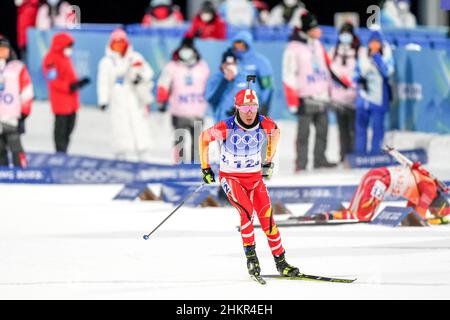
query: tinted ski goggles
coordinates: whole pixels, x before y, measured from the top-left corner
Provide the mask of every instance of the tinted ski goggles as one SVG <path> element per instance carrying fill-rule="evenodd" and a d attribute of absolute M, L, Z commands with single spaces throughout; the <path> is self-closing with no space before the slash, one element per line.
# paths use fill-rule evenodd
<path fill-rule="evenodd" d="M 246 105 L 236 106 L 237 109 L 245 113 L 251 112 L 255 112 L 257 111 L 259 106 L 256 104 L 252 105 Z"/>

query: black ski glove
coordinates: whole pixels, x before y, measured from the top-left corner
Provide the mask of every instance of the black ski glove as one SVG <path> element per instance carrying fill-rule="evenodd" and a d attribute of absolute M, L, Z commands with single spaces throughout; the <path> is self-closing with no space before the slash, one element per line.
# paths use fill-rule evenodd
<path fill-rule="evenodd" d="M 270 180 L 273 174 L 273 172 L 274 164 L 272 162 L 268 162 L 264 164 L 263 163 L 262 170 L 262 175 L 265 180 Z"/>
<path fill-rule="evenodd" d="M 205 168 L 207 169 L 202 169 L 203 177 L 204 182 L 207 184 L 211 184 L 211 183 L 216 181 L 214 173 L 211 168 Z"/>
<path fill-rule="evenodd" d="M 108 107 L 108 105 L 104 104 L 106 105 L 103 105 L 99 106 L 99 108 L 101 111 L 105 111 Z"/>

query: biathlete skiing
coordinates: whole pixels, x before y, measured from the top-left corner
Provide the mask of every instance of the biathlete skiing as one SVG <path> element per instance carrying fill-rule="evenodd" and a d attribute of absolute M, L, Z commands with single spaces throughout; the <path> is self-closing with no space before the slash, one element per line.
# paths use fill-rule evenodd
<path fill-rule="evenodd" d="M 255 241 L 253 220 L 256 213 L 268 241 L 278 272 L 285 277 L 295 277 L 300 275 L 299 269 L 289 264 L 286 260 L 285 254 L 280 233 L 273 217 L 273 210 L 266 186 L 262 178 L 270 179 L 274 169 L 273 160 L 280 137 L 280 130 L 274 121 L 268 117 L 260 115 L 258 99 L 255 91 L 250 88 L 250 82 L 255 80 L 256 76 L 247 76 L 248 88 L 238 92 L 235 97 L 235 114 L 229 118 L 218 122 L 212 127 L 202 132 L 199 138 L 199 150 L 203 180 L 208 184 L 216 181 L 209 162 L 209 144 L 214 141 L 219 141 L 221 150 L 219 181 L 231 204 L 238 210 L 241 219 L 240 228 L 249 275 L 260 279 L 261 270 L 255 247 Z M 262 158 L 262 152 L 266 148 L 265 156 Z M 262 147 L 267 144 L 267 148 Z"/>

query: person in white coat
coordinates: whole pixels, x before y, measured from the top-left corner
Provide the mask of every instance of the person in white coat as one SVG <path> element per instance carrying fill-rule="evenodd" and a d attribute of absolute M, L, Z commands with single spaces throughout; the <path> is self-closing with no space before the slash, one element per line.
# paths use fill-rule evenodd
<path fill-rule="evenodd" d="M 99 63 L 97 84 L 98 102 L 101 110 L 109 110 L 111 120 L 112 132 L 111 139 L 116 159 L 131 161 L 150 161 L 151 137 L 148 118 L 149 114 L 149 106 L 153 99 L 151 92 L 153 87 L 153 70 L 139 52 L 134 51 L 128 40 L 127 35 L 123 30 L 117 29 L 112 34 L 105 55 Z"/>

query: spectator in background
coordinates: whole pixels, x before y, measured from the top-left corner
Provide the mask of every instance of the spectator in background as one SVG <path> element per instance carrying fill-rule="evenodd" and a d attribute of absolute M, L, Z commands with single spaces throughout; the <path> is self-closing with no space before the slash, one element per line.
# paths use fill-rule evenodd
<path fill-rule="evenodd" d="M 36 28 L 42 30 L 46 30 L 51 29 L 55 27 L 64 28 L 71 26 L 76 22 L 76 18 L 73 13 L 73 9 L 69 2 L 61 0 L 48 0 L 43 2 L 39 8 L 37 15 L 36 22 Z"/>
<path fill-rule="evenodd" d="M 283 0 L 271 10 L 269 19 L 268 24 L 272 26 L 281 25 L 289 25 L 292 27 L 300 27 L 299 23 L 301 15 L 306 11 L 305 6 L 303 2 L 299 0 Z"/>
<path fill-rule="evenodd" d="M 24 122 L 30 113 L 33 99 L 33 88 L 30 76 L 25 65 L 17 59 L 9 41 L 0 34 L 0 166 L 9 166 L 8 151 L 11 151 L 13 165 L 16 167 L 26 167 L 26 156 L 21 143 L 20 135 L 25 132 Z"/>
<path fill-rule="evenodd" d="M 269 24 L 270 12 L 270 8 L 267 3 L 263 0 L 253 0 L 253 6 L 255 7 L 257 15 L 256 23 L 259 25 L 267 25 Z"/>
<path fill-rule="evenodd" d="M 314 168 L 324 168 L 336 166 L 326 159 L 325 152 L 327 147 L 328 119 L 327 107 L 330 102 L 329 90 L 332 78 L 346 86 L 350 85 L 349 81 L 341 80 L 329 70 L 331 62 L 324 47 L 320 41 L 321 31 L 315 16 L 307 11 L 301 16 L 301 28 L 295 28 L 283 56 L 283 65 L 282 69 L 284 90 L 290 112 L 298 117 L 296 172 L 306 169 L 308 161 L 308 152 L 310 125 L 314 124 L 316 133 L 314 152 Z"/>
<path fill-rule="evenodd" d="M 97 83 L 98 103 L 101 110 L 109 110 L 112 131 L 111 139 L 116 160 L 139 161 L 150 161 L 151 138 L 148 119 L 149 113 L 149 106 L 153 99 L 151 92 L 153 85 L 152 80 L 154 73 L 150 66 L 138 52 L 134 51 L 125 32 L 117 28 L 111 35 L 109 44 L 106 49 L 105 55 L 99 63 Z"/>
<path fill-rule="evenodd" d="M 337 119 L 338 123 L 340 140 L 340 151 L 341 163 L 345 160 L 346 155 L 354 152 L 355 126 L 355 112 L 356 86 L 352 83 L 351 87 L 345 88 L 335 82 L 331 88 L 331 97 L 332 103 L 336 110 Z M 350 83 L 354 77 L 356 69 L 356 63 L 361 44 L 359 39 L 354 32 L 354 26 L 350 23 L 346 23 L 340 28 L 338 41 L 335 47 L 331 49 L 330 54 L 332 61 L 331 68 L 336 75 L 340 78 L 346 78 Z"/>
<path fill-rule="evenodd" d="M 417 21 L 415 16 L 411 13 L 410 8 L 410 0 L 386 0 L 382 7 L 381 14 L 381 23 L 383 27 L 409 28 L 415 28 L 417 25 Z"/>
<path fill-rule="evenodd" d="M 360 154 L 364 154 L 368 153 L 367 144 L 367 133 L 369 122 L 371 122 L 372 128 L 372 140 L 370 153 L 377 154 L 381 152 L 382 144 L 384 136 L 384 121 L 385 115 L 388 110 L 391 96 L 390 92 L 389 79 L 392 75 L 394 71 L 394 63 L 391 49 L 388 43 L 383 40 L 383 36 L 380 30 L 374 28 L 369 37 L 368 44 L 368 48 L 362 48 L 358 56 L 356 75 L 356 81 L 358 85 L 356 105 L 356 117 L 355 138 L 356 152 Z"/>
<path fill-rule="evenodd" d="M 44 76 L 47 82 L 52 110 L 55 116 L 54 137 L 56 152 L 67 153 L 71 135 L 75 126 L 76 120 L 76 115 L 80 105 L 79 98 L 79 90 L 90 82 L 90 78 L 85 78 L 79 79 L 75 71 L 71 58 L 73 52 L 74 40 L 69 33 L 61 32 L 54 35 L 52 41 L 50 49 L 44 58 L 43 65 Z"/>
<path fill-rule="evenodd" d="M 244 27 L 250 27 L 254 25 L 256 21 L 257 15 L 256 10 L 252 2 L 248 0 L 226 0 L 219 6 L 219 12 L 221 16 L 226 22 L 229 25 Z"/>
<path fill-rule="evenodd" d="M 207 110 L 208 104 L 204 97 L 206 85 L 210 72 L 207 63 L 201 57 L 198 51 L 194 46 L 192 38 L 184 38 L 180 47 L 174 53 L 171 61 L 166 64 L 163 69 L 157 84 L 157 101 L 160 105 L 160 111 L 165 111 L 168 104 L 168 111 L 172 117 L 172 123 L 175 130 L 183 129 L 189 133 L 191 143 L 188 147 L 185 134 L 181 135 L 177 131 L 174 151 L 176 164 L 182 159 L 186 162 L 190 162 L 185 150 L 190 150 L 192 163 L 198 156 L 194 149 L 195 144 L 197 144 L 198 138 L 195 133 L 199 134 L 201 130 L 203 119 Z M 196 125 L 199 132 L 195 131 Z"/>
<path fill-rule="evenodd" d="M 15 4 L 17 7 L 17 41 L 20 52 L 21 60 L 25 61 L 26 54 L 27 40 L 27 29 L 31 27 L 35 27 L 36 23 L 36 19 L 38 11 L 40 0 L 15 0 Z"/>
<path fill-rule="evenodd" d="M 178 6 L 173 4 L 172 0 L 151 0 L 149 5 L 143 18 L 142 24 L 143 26 L 162 27 L 173 27 L 178 26 L 183 24 L 184 18 Z"/>
<path fill-rule="evenodd" d="M 247 87 L 246 75 L 257 75 L 257 80 L 253 88 L 258 94 L 260 106 L 260 114 L 267 115 L 269 112 L 270 103 L 273 91 L 273 81 L 272 68 L 268 59 L 253 49 L 253 39 L 250 33 L 246 31 L 241 31 L 232 39 L 232 47 L 227 50 L 224 56 L 220 71 L 212 76 L 209 82 L 206 96 L 208 100 L 214 108 L 217 121 L 222 120 L 234 114 L 234 97 L 237 92 Z"/>
<path fill-rule="evenodd" d="M 198 37 L 202 39 L 215 39 L 222 40 L 226 38 L 226 25 L 222 18 L 218 14 L 215 9 L 213 3 L 210 1 L 204 1 L 198 14 L 193 18 L 191 27 L 185 35 L 189 38 Z"/>
<path fill-rule="evenodd" d="M 230 48 L 222 55 L 222 63 L 220 67 L 220 70 L 213 74 L 209 80 L 208 83 L 205 97 L 213 108 L 215 122 L 217 122 L 233 115 L 235 111 L 234 102 L 234 96 L 239 90 L 247 87 L 246 75 L 238 65 L 237 59 Z"/>

